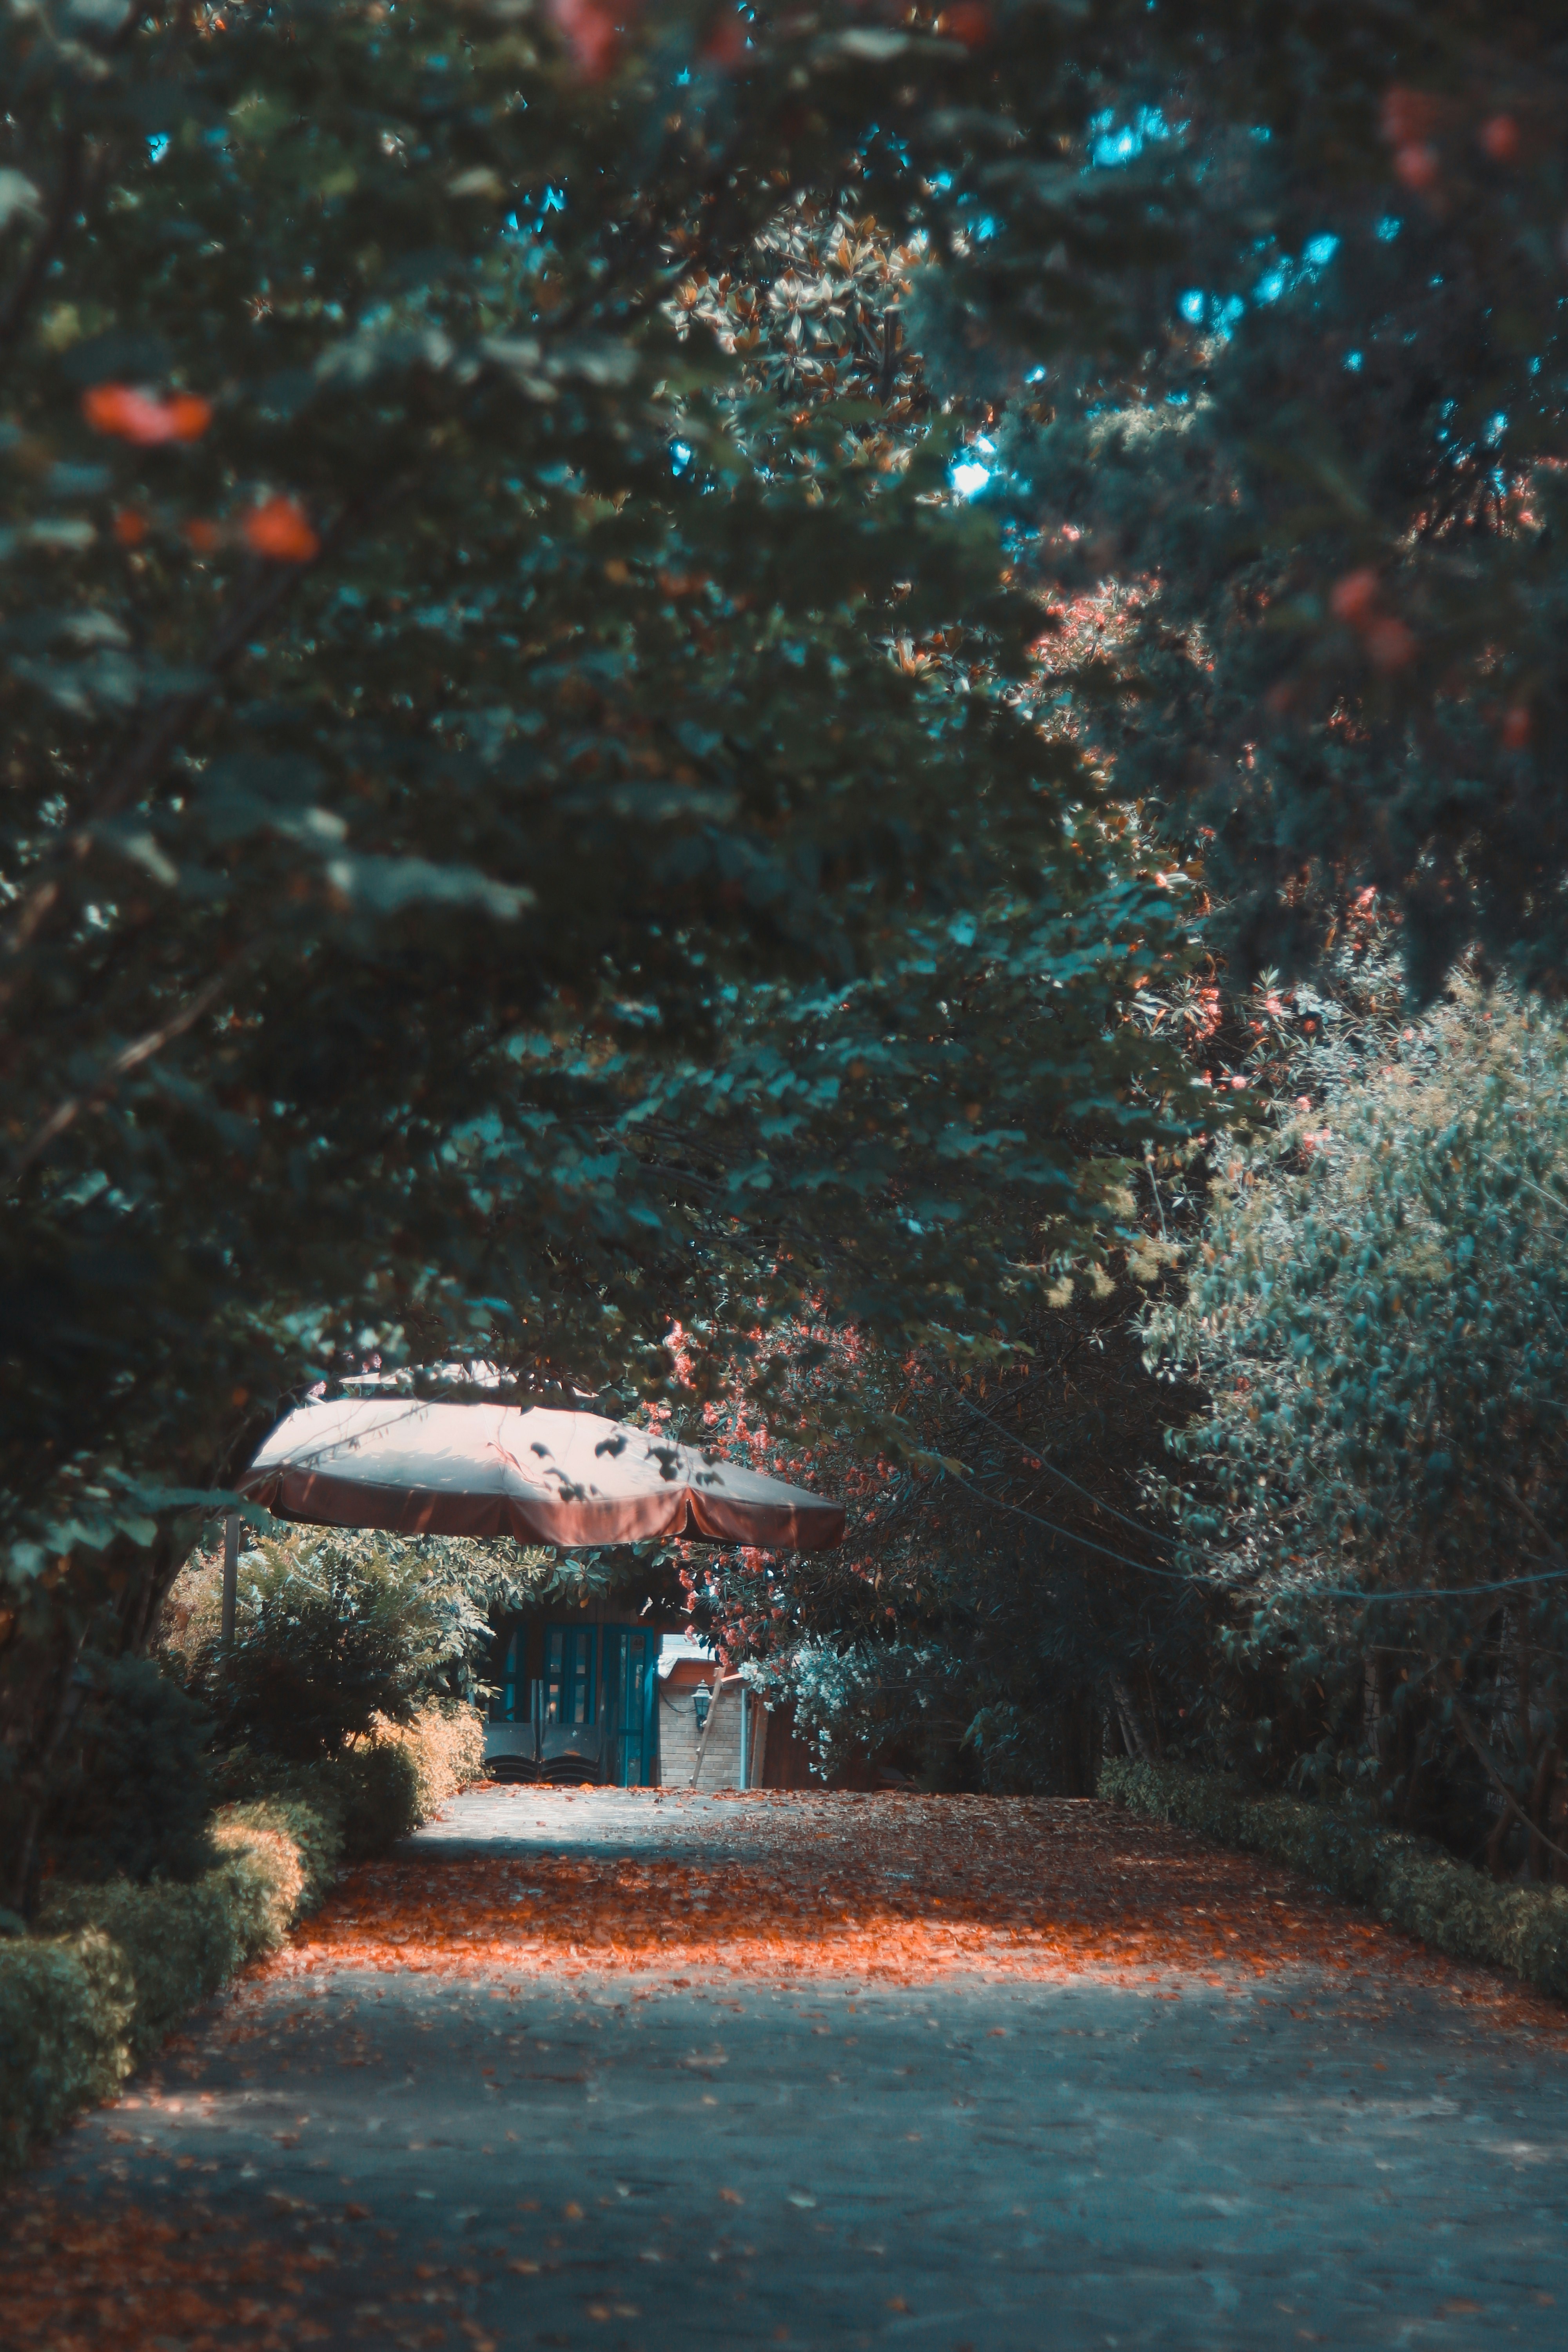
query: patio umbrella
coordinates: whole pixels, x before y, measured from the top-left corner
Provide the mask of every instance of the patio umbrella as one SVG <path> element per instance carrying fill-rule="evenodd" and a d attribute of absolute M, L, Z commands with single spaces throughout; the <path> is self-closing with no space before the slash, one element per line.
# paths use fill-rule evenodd
<path fill-rule="evenodd" d="M 843 1505 L 647 1431 L 584 1412 L 383 1397 L 309 1403 L 289 1412 L 268 1438 L 237 1484 L 240 1492 L 280 1517 L 319 1524 L 545 1543 L 566 1549 L 619 1545 L 656 1537 L 680 1535 L 773 1549 L 817 1549 L 837 1542 L 846 1525 Z"/>

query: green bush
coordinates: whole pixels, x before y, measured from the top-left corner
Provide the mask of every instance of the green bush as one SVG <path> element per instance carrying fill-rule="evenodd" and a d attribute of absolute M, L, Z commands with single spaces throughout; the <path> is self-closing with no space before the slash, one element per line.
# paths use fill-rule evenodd
<path fill-rule="evenodd" d="M 1377 1826 L 1353 1811 L 1247 1790 L 1241 1783 L 1173 1764 L 1151 1765 L 1118 1759 L 1102 1766 L 1098 1792 L 1141 1814 L 1171 1823 L 1219 1843 L 1267 1854 L 1450 1956 L 1510 1970 L 1537 1990 L 1568 2000 L 1568 1886 L 1504 1886 L 1452 1857 L 1432 1842 Z"/>
<path fill-rule="evenodd" d="M 1228 1744 L 1240 1722 L 1268 1779 L 1357 1780 L 1390 1817 L 1509 1875 L 1517 1864 L 1547 1879 L 1546 1843 L 1562 1844 L 1568 1795 L 1560 1744 L 1568 1712 L 1568 1580 L 1552 1538 L 1568 1503 L 1568 1026 L 1558 1013 L 1461 979 L 1419 1019 L 1373 966 L 1344 1004 L 1297 996 L 1321 1042 L 1291 1057 L 1279 1119 L 1250 1150 L 1237 1146 L 1216 1184 L 1189 1283 L 1164 1295 L 1147 1320 L 1151 1354 L 1207 1392 L 1206 1410 L 1170 1433 L 1183 1482 L 1166 1491 L 1179 1530 L 1176 1560 L 1231 1603 L 1221 1648 L 1252 1686 L 1247 1701 L 1201 1717 L 1206 1738 Z"/>
<path fill-rule="evenodd" d="M 326 1848 L 318 1827 L 307 1828 L 292 1807 L 256 1805 L 220 1813 L 210 1832 L 220 1860 L 193 1884 L 111 1882 L 52 1887 L 34 1933 L 0 1941 L 0 2170 L 19 2164 L 31 2142 L 57 2129 L 80 2106 L 111 2093 L 187 2013 L 247 1961 L 278 1948 L 296 1915 L 321 1887 Z"/>
<path fill-rule="evenodd" d="M 374 1725 L 372 1735 L 321 1762 L 300 1763 L 241 1753 L 223 1760 L 232 1801 L 207 1824 L 210 1867 L 191 1882 L 51 1883 L 33 1933 L 0 1938 L 0 2173 L 21 2163 L 30 2144 L 56 2130 L 83 2105 L 110 2095 L 186 2015 L 249 1961 L 279 1948 L 294 1921 L 321 1900 L 339 1864 L 384 1853 L 482 1767 L 482 1725 L 472 1708 L 452 1703 L 426 1706 L 410 1726 Z"/>
<path fill-rule="evenodd" d="M 374 1719 L 366 1735 L 348 1742 L 335 1756 L 297 1762 L 251 1748 L 236 1749 L 219 1761 L 220 1781 L 229 1797 L 292 1802 L 316 1819 L 331 1824 L 344 1860 L 352 1864 L 384 1853 L 435 1812 L 440 1803 L 483 1770 L 483 1724 L 475 1709 L 460 1701 L 436 1701 L 424 1706 L 409 1724 Z"/>
<path fill-rule="evenodd" d="M 345 1763 L 366 1755 L 387 1760 L 394 1751 L 402 1755 L 412 1770 L 411 1795 L 416 1822 L 430 1818 L 446 1800 L 484 1773 L 484 1722 L 475 1707 L 458 1700 L 437 1699 L 422 1708 L 411 1725 L 403 1726 L 382 1722 L 374 1727 L 374 1744 L 356 1744 L 341 1761 Z"/>
<path fill-rule="evenodd" d="M 410 1722 L 445 1658 L 445 1626 L 426 1561 L 410 1546 L 355 1535 L 336 1533 L 264 1541 L 245 1556 L 239 1575 L 235 1640 L 226 1650 L 216 1636 L 200 1644 L 189 1663 L 190 1686 L 216 1717 L 219 1741 L 300 1764 L 340 1754 L 347 1741 L 368 1733 L 377 1719 Z"/>
<path fill-rule="evenodd" d="M 353 1864 L 384 1852 L 417 1826 L 422 1816 L 417 1802 L 418 1771 L 414 1756 L 402 1748 L 370 1740 L 331 1759 L 293 1762 L 248 1748 L 237 1749 L 220 1761 L 222 1785 L 235 1798 L 288 1804 L 326 1827 L 343 1860 Z"/>
<path fill-rule="evenodd" d="M 211 1866 L 214 1857 L 205 1833 L 216 1799 L 208 1748 L 212 1723 L 206 1710 L 148 1658 L 110 1659 L 89 1655 L 80 1671 L 88 1685 L 60 1763 L 53 1776 L 38 1846 L 45 1873 L 80 1882 L 122 1876 L 140 1883 L 156 1876 L 189 1881 Z"/>
<path fill-rule="evenodd" d="M 213 1842 L 219 1849 L 259 1832 L 278 1832 L 287 1838 L 293 1849 L 302 1881 L 295 1907 L 300 1916 L 316 1909 L 331 1887 L 341 1863 L 349 1860 L 341 1818 L 328 1804 L 282 1794 L 269 1799 L 236 1802 L 224 1808 L 213 1830 Z"/>
<path fill-rule="evenodd" d="M 134 1986 L 125 1957 L 101 1929 L 0 1941 L 0 2175 L 22 2163 L 30 2143 L 58 2128 L 78 2110 L 112 2094 L 131 2068 L 127 2039 L 135 2007 Z"/>

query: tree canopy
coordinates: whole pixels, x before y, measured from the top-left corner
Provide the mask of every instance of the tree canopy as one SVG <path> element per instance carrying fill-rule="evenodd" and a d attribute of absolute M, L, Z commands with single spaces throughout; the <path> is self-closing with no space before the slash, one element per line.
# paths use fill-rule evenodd
<path fill-rule="evenodd" d="M 1089 140 L 1047 165 L 1034 137 L 1028 67 L 975 137 L 965 168 L 978 269 L 932 278 L 933 299 L 957 302 L 967 333 L 963 381 L 989 389 L 1010 354 L 1016 375 L 994 427 L 994 488 L 1019 540 L 1019 573 L 1079 618 L 1054 667 L 1132 800 L 1202 849 L 1218 918 L 1209 935 L 1248 966 L 1310 967 L 1358 887 L 1402 912 L 1407 968 L 1422 995 L 1473 945 L 1531 984 L 1559 991 L 1564 974 L 1561 580 L 1563 357 L 1563 26 L 1555 10 L 1223 5 L 1127 12 L 1118 70 L 1082 81 Z M 1121 312 L 1096 341 L 1082 327 L 1112 290 Z M 1114 225 L 1122 236 L 1108 273 L 1103 241 Z"/>
<path fill-rule="evenodd" d="M 36 1781 L 84 1641 L 141 1647 L 181 1557 L 280 1402 L 351 1370 L 480 1362 L 510 1388 L 630 1402 L 668 1384 L 679 1323 L 695 1398 L 784 1372 L 769 1334 L 840 1332 L 970 1373 L 1034 1341 L 1068 1255 L 1145 1247 L 1156 1199 L 1128 1205 L 1127 1175 L 1226 1119 L 1181 1005 L 1196 957 L 1307 961 L 1365 887 L 1396 913 L 1419 990 L 1470 943 L 1548 987 L 1562 969 L 1557 520 L 1563 58 L 1551 12 L 1117 0 L 904 11 L 255 1 L 226 8 L 63 0 L 0 19 L 0 707 L 5 716 L 0 987 L 5 1037 L 1 1653 L 7 1769 Z"/>
<path fill-rule="evenodd" d="M 657 1378 L 673 1307 L 743 1336 L 774 1293 L 993 1341 L 992 1328 L 1049 1233 L 1091 1231 L 1102 1202 L 1085 1160 L 1157 1121 L 1185 1071 L 1134 1064 L 1118 1007 L 1181 940 L 1173 896 L 1134 853 L 1076 744 L 1040 737 L 1014 692 L 1038 612 L 1005 586 L 995 533 L 949 492 L 955 421 L 923 416 L 885 324 L 874 383 L 861 382 L 862 282 L 896 267 L 873 198 L 912 223 L 933 185 L 868 110 L 896 66 L 931 92 L 967 55 L 942 37 L 782 27 L 770 49 L 721 58 L 723 26 L 674 13 L 623 55 L 592 47 L 578 18 L 310 6 L 6 18 L 6 564 L 8 1178 L 5 1250 L 9 1667 L 23 1726 L 106 1605 L 134 1646 L 227 1470 L 291 1391 L 351 1364 L 473 1355 L 535 1381 Z M 1030 1203 L 1015 1234 L 979 1252 L 962 1230 L 962 1200 L 1002 1181 Z M 846 345 L 831 400 L 785 401 L 810 316 Z M 716 339 L 701 312 L 728 278 L 739 331 Z M 742 372 L 764 327 L 782 374 Z"/>

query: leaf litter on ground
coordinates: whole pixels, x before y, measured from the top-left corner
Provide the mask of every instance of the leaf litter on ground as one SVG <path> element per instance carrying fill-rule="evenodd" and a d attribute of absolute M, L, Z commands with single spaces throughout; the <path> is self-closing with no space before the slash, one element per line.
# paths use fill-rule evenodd
<path fill-rule="evenodd" d="M 559 1824 L 556 1846 L 437 1857 L 418 1851 L 353 1870 L 279 1955 L 246 1972 L 215 2031 L 273 2074 L 374 2064 L 374 2032 L 352 2001 L 331 2017 L 315 1997 L 374 1974 L 415 1975 L 519 1992 L 544 1981 L 580 1990 L 604 1975 L 645 1977 L 649 1991 L 843 1979 L 889 1986 L 933 1986 L 943 1980 L 1120 1982 L 1168 2000 L 1202 1990 L 1276 2002 L 1300 2019 L 1327 1990 L 1337 2018 L 1375 2022 L 1423 1992 L 1457 2006 L 1482 2032 L 1568 2042 L 1563 2008 L 1494 1973 L 1447 1959 L 1253 1856 L 1221 1851 L 1095 1801 L 756 1791 L 689 1807 L 677 1801 L 679 1854 L 584 1853 L 574 1797 L 531 1788 L 492 1792 L 518 1804 L 520 1822 Z M 334 2207 L 305 2247 L 282 2235 L 278 2191 L 247 2226 L 185 2195 L 174 2218 L 100 2192 L 93 2210 L 53 2184 L 21 2182 L 0 2201 L 0 2296 L 10 2352 L 289 2352 L 335 2334 L 310 2315 L 322 2276 L 373 2217 L 352 2200 Z M 413 2266 L 410 2248 L 375 2250 L 378 2306 L 354 2318 L 353 2340 L 495 2352 L 438 2265 Z M 167 2099 L 156 2071 L 116 2104 L 141 2140 Z M 176 2036 L 160 2063 L 201 2076 L 192 2043 Z M 276 1995 L 297 1989 L 303 2005 L 279 2016 Z M 498 2249 L 496 2269 L 530 2269 Z"/>

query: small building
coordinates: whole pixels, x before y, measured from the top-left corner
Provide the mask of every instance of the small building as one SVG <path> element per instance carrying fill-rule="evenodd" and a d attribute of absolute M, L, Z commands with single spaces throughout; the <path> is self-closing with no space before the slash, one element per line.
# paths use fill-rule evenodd
<path fill-rule="evenodd" d="M 490 1679 L 496 1686 L 486 1738 L 486 1761 L 494 1778 L 637 1787 L 657 1785 L 659 1780 L 656 1671 L 662 1634 L 647 1622 L 619 1620 L 602 1602 L 574 1608 L 569 1604 L 509 1617 L 498 1627 Z"/>
<path fill-rule="evenodd" d="M 738 1674 L 723 1674 L 717 1661 L 684 1632 L 684 1619 L 669 1623 L 652 1609 L 635 1618 L 618 1614 L 613 1600 L 572 1606 L 570 1601 L 509 1617 L 498 1627 L 490 1678 L 496 1688 L 486 1735 L 486 1766 L 496 1780 L 632 1788 L 659 1786 L 691 1789 L 803 1788 L 812 1785 L 807 1746 L 795 1735 L 790 1716 L 766 1708 Z"/>

